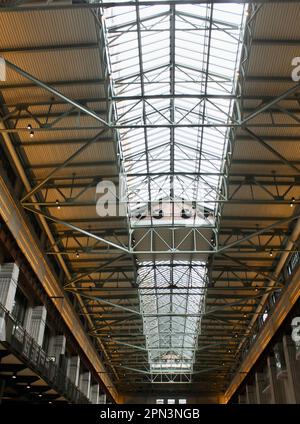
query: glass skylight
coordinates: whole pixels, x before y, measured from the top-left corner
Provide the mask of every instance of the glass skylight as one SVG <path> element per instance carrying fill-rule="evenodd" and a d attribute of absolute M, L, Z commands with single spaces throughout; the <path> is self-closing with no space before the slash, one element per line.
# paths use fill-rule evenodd
<path fill-rule="evenodd" d="M 198 262 L 178 262 L 174 264 L 167 262 L 156 262 L 152 268 L 151 262 L 141 264 L 139 271 L 139 282 L 141 305 L 144 317 L 144 333 L 146 337 L 146 344 L 149 351 L 149 361 L 151 371 L 170 372 L 191 372 L 194 360 L 194 355 L 200 328 L 201 314 L 204 310 L 205 288 L 205 265 Z"/>
<path fill-rule="evenodd" d="M 144 226 L 157 227 L 160 221 L 152 218 L 150 205 L 159 205 L 168 201 L 174 206 L 164 211 L 171 219 L 163 224 L 176 227 L 183 220 L 181 212 L 183 203 L 191 205 L 196 212 L 200 208 L 209 212 L 211 224 L 219 209 L 220 186 L 225 170 L 224 164 L 227 148 L 228 126 L 230 122 L 237 79 L 245 6 L 237 4 L 205 4 L 197 5 L 155 4 L 142 7 L 137 0 L 135 6 L 115 6 L 104 9 L 115 114 L 112 125 L 118 130 L 122 149 L 123 166 L 128 192 L 128 209 L 131 227 L 138 225 L 139 221 L 136 217 L 142 209 L 148 218 L 142 222 Z M 204 310 L 205 298 L 204 284 L 206 272 L 205 264 L 191 256 L 189 260 L 170 256 L 170 260 L 158 261 L 154 255 L 151 263 L 138 257 L 139 271 L 140 297 L 150 368 L 154 372 L 192 372 L 197 338 L 200 328 L 201 314 Z M 199 217 L 184 225 L 199 227 L 204 224 Z"/>

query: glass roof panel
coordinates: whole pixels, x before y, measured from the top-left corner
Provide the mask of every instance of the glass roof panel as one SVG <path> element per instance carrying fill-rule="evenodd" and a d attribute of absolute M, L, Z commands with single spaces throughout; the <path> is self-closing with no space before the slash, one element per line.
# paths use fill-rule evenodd
<path fill-rule="evenodd" d="M 197 5 L 155 4 L 141 7 L 138 0 L 134 6 L 113 6 L 104 10 L 116 116 L 114 124 L 119 133 L 122 150 L 123 166 L 127 181 L 129 218 L 131 227 L 137 225 L 134 215 L 139 207 L 167 199 L 177 203 L 186 202 L 206 207 L 216 216 L 218 209 L 219 189 L 227 145 L 227 127 L 232 111 L 232 95 L 235 91 L 246 5 L 236 4 L 205 4 Z M 192 372 L 201 320 L 205 307 L 206 264 L 202 261 L 174 259 L 159 261 L 154 257 L 153 261 L 139 260 L 138 283 L 141 287 L 140 298 L 150 369 L 153 373 L 182 372 Z M 169 222 L 170 226 L 178 224 L 179 215 L 174 221 L 175 207 L 167 211 L 174 216 Z M 190 225 L 194 227 L 201 226 L 201 220 L 192 219 Z M 150 218 L 146 224 L 153 228 L 159 224 Z"/>
<path fill-rule="evenodd" d="M 166 262 L 157 262 L 154 267 L 149 269 L 149 263 L 141 263 L 139 270 L 139 280 L 141 305 L 144 317 L 144 330 L 149 356 L 150 370 L 155 371 L 169 371 L 182 369 L 192 371 L 195 350 L 197 343 L 197 338 L 200 330 L 201 314 L 204 310 L 205 286 L 205 265 L 199 262 L 191 263 L 182 261 L 174 267 L 172 263 Z M 176 288 L 172 287 L 176 281 Z"/>

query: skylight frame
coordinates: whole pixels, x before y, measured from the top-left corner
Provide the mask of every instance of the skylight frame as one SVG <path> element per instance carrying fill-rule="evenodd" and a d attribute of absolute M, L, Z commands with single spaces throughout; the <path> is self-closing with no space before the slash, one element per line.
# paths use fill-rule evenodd
<path fill-rule="evenodd" d="M 122 17 L 122 25 L 110 26 L 108 17 L 106 23 L 108 30 L 108 44 L 111 50 L 117 49 L 117 42 L 125 33 L 128 41 L 135 33 L 136 39 L 123 56 L 128 56 L 127 64 L 112 59 L 112 80 L 116 113 L 114 127 L 119 131 L 125 174 L 136 176 L 127 178 L 129 215 L 135 212 L 136 204 L 146 204 L 160 200 L 161 195 L 156 188 L 165 186 L 167 180 L 159 174 L 169 174 L 170 197 L 173 201 L 182 194 L 175 175 L 181 171 L 181 182 L 189 187 L 192 179 L 184 174 L 191 172 L 201 175 L 201 184 L 204 180 L 204 197 L 212 207 L 215 216 L 219 216 L 220 205 L 218 201 L 227 150 L 228 132 L 236 87 L 242 29 L 245 18 L 245 5 L 188 5 L 176 6 L 176 1 L 170 5 L 140 7 L 137 0 L 136 7 L 119 7 Z M 154 307 L 140 289 L 140 299 L 151 371 L 165 373 L 182 371 L 192 373 L 198 334 L 200 330 L 201 317 L 204 312 L 205 285 L 197 288 L 203 290 L 196 303 L 198 321 L 189 321 L 188 306 L 185 310 L 186 317 L 181 320 L 175 319 L 170 311 L 166 317 L 159 317 L 161 311 L 171 304 L 178 308 L 182 302 L 189 304 L 188 296 L 180 295 L 180 290 L 168 297 L 158 287 L 154 288 L 157 300 Z M 192 322 L 193 350 L 184 344 L 181 350 L 173 352 L 172 336 L 168 345 L 161 344 L 160 336 L 167 325 L 180 328 Z M 194 40 L 202 36 L 202 59 L 190 59 L 186 51 L 189 42 L 193 48 Z M 143 36 L 145 22 L 149 23 L 154 15 L 158 21 L 157 32 L 152 25 L 146 40 Z M 189 195 L 186 201 L 204 202 L 195 195 L 198 182 L 192 188 L 185 190 Z M 181 360 L 176 365 L 162 359 L 167 353 L 181 355 Z M 157 285 L 157 260 L 152 260 L 151 285 Z M 152 47 L 155 37 L 160 37 L 165 42 L 156 58 L 157 49 Z M 227 34 L 232 40 L 236 39 L 235 49 L 229 50 L 230 40 L 220 40 L 220 34 Z M 173 30 L 175 21 L 179 16 L 181 26 L 188 22 L 189 28 Z M 196 268 L 192 258 L 183 265 L 189 266 L 192 273 Z M 230 23 L 223 20 L 224 14 L 229 13 L 233 19 Z M 164 265 L 173 272 L 172 263 L 180 265 L 178 260 Z M 142 276 L 144 263 L 139 260 L 139 275 Z M 212 59 L 223 60 L 223 65 L 216 63 L 211 67 Z M 176 56 L 176 40 L 180 41 L 177 49 L 183 52 Z M 138 174 L 143 176 L 137 191 Z M 238 15 L 227 11 L 233 8 L 239 11 Z M 203 266 L 203 282 L 206 274 L 205 262 Z M 179 280 L 180 271 L 171 278 Z M 123 16 L 129 16 L 127 28 Z M 135 226 L 134 220 L 129 219 L 130 226 Z M 152 217 L 148 224 L 155 227 Z M 207 15 L 200 15 L 200 11 L 206 11 Z M 186 135 L 192 140 L 187 144 Z M 139 148 L 139 140 L 145 145 Z M 133 17 L 138 17 L 136 26 Z M 195 95 L 198 89 L 202 96 Z M 207 33 L 203 38 L 200 31 Z M 164 61 L 166 51 L 169 57 Z M 189 225 L 196 226 L 195 220 Z M 161 139 L 156 141 L 157 133 Z M 134 58 L 138 58 L 138 62 L 134 63 Z M 113 13 L 118 8 L 112 7 Z M 197 79 L 201 74 L 202 80 Z M 171 329 L 170 333 L 177 334 Z M 155 178 L 149 174 L 156 174 Z M 168 39 L 171 45 L 167 46 Z"/>

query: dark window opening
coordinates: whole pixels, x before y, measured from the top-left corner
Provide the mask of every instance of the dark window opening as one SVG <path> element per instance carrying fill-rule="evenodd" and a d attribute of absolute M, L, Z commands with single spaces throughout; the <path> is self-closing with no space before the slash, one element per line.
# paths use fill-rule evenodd
<path fill-rule="evenodd" d="M 17 288 L 12 313 L 13 317 L 22 325 L 24 325 L 25 318 L 26 312 L 28 305 L 28 301 L 24 294 L 23 293 L 19 288 Z"/>
<path fill-rule="evenodd" d="M 51 332 L 48 326 L 46 324 L 45 328 L 43 342 L 42 348 L 47 354 L 49 350 L 49 349 L 51 334 Z"/>
<path fill-rule="evenodd" d="M 0 162 L 12 186 L 14 186 L 16 182 L 16 175 L 12 166 L 11 165 L 9 160 L 2 146 L 0 146 Z"/>

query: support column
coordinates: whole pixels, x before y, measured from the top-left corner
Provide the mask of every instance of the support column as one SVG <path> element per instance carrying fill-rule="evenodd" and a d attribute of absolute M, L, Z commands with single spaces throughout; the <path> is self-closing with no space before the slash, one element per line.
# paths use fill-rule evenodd
<path fill-rule="evenodd" d="M 244 395 L 239 395 L 238 398 L 238 403 L 241 404 L 246 404 L 247 402 L 246 396 Z"/>
<path fill-rule="evenodd" d="M 11 313 L 13 309 L 19 274 L 19 267 L 14 263 L 7 263 L 0 266 L 0 303 Z"/>
<path fill-rule="evenodd" d="M 255 388 L 253 385 L 248 385 L 247 383 L 246 388 L 246 394 L 247 404 L 255 404 L 257 403 L 256 399 L 256 395 Z"/>
<path fill-rule="evenodd" d="M 286 374 L 286 365 L 284 353 L 283 348 L 283 346 L 281 342 L 277 342 L 273 349 L 275 357 L 275 363 L 277 370 L 277 376 L 281 377 L 281 374 Z"/>
<path fill-rule="evenodd" d="M 70 358 L 69 359 L 68 369 L 67 374 L 68 378 L 78 387 L 79 386 L 79 382 L 80 362 L 80 357 L 77 355 Z"/>
<path fill-rule="evenodd" d="M 84 373 L 80 375 L 80 391 L 88 398 L 90 398 L 91 377 L 91 373 L 89 370 L 88 372 L 84 372 Z"/>
<path fill-rule="evenodd" d="M 61 356 L 65 354 L 66 342 L 66 337 L 63 335 L 57 335 L 51 337 L 48 351 L 48 355 L 52 357 L 55 357 L 55 361 L 57 365 L 59 365 Z"/>
<path fill-rule="evenodd" d="M 300 404 L 300 366 L 299 361 L 296 360 L 296 352 L 295 345 L 289 336 L 283 336 L 283 347 L 285 358 L 287 374 L 288 385 L 287 386 L 288 396 L 290 403 L 296 404 Z"/>
<path fill-rule="evenodd" d="M 43 306 L 37 306 L 32 308 L 31 317 L 29 325 L 29 332 L 30 334 L 39 345 L 42 347 L 45 328 L 47 312 L 46 308 L 42 305 Z"/>
<path fill-rule="evenodd" d="M 99 384 L 95 384 L 91 386 L 90 395 L 90 399 L 93 405 L 94 404 L 99 404 Z"/>
<path fill-rule="evenodd" d="M 19 270 L 18 266 L 14 263 L 8 263 L 0 265 L 0 303 L 4 308 L 4 310 L 1 306 L 0 313 L 0 340 L 8 340 L 10 334 L 10 330 L 7 326 L 10 322 L 11 326 L 12 324 L 11 320 L 7 320 L 7 316 L 5 319 L 6 311 L 7 309 L 10 314 L 13 309 L 19 274 Z"/>
<path fill-rule="evenodd" d="M 103 394 L 99 395 L 99 402 L 97 403 L 102 404 L 106 404 L 106 395 L 105 393 L 101 393 Z"/>
<path fill-rule="evenodd" d="M 255 376 L 255 387 L 257 404 L 264 404 L 265 402 L 263 393 L 264 385 L 264 375 L 261 373 L 257 373 L 256 371 Z"/>
<path fill-rule="evenodd" d="M 25 314 L 24 323 L 24 327 L 28 334 L 30 334 L 31 326 L 31 321 L 33 308 L 30 306 L 28 306 Z"/>
<path fill-rule="evenodd" d="M 274 358 L 269 357 L 267 358 L 268 372 L 270 385 L 271 399 L 271 404 L 282 404 L 286 403 L 285 400 L 284 391 L 280 380 L 278 380 L 276 375 L 277 373 Z"/>
<path fill-rule="evenodd" d="M 284 391 L 284 395 L 285 403 L 289 404 L 293 403 L 290 394 L 288 376 L 286 362 L 284 352 L 283 344 L 282 342 L 278 342 L 273 348 L 275 356 L 275 362 L 277 371 L 276 375 L 277 379 L 281 381 L 282 387 Z"/>

